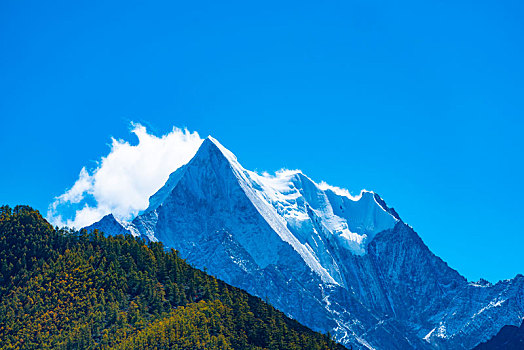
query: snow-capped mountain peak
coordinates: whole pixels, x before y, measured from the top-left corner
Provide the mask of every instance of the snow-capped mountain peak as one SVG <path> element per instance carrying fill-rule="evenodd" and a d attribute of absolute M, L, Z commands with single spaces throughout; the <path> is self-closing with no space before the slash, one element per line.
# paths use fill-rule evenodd
<path fill-rule="evenodd" d="M 222 153 L 230 162 L 234 164 L 238 164 L 236 156 L 230 151 L 226 148 L 217 140 L 211 136 L 209 135 L 203 142 L 202 146 L 207 147 L 211 149 L 211 148 L 215 147 L 222 152 Z"/>
<path fill-rule="evenodd" d="M 215 139 L 211 136 L 209 136 L 203 140 L 197 152 L 190 162 L 211 163 L 211 159 L 213 156 L 215 165 L 218 162 L 228 162 L 233 167 L 239 168 L 240 167 L 233 153 L 228 150 Z M 178 182 L 183 175 L 188 164 L 181 167 L 172 173 L 170 175 L 163 187 L 150 197 L 148 207 L 143 213 L 147 213 L 157 209 L 164 201 L 178 183 Z"/>
<path fill-rule="evenodd" d="M 524 278 L 517 278 L 495 284 L 470 283 L 430 251 L 420 238 L 378 194 L 364 190 L 354 197 L 347 190 L 314 181 L 298 170 L 280 170 L 273 174 L 260 174 L 243 168 L 233 153 L 209 136 L 190 161 L 172 173 L 163 187 L 150 197 L 149 207 L 130 223 L 119 222 L 110 215 L 91 226 L 113 234 L 127 232 L 163 242 L 167 246 L 177 249 L 183 258 L 229 283 L 268 300 L 279 309 L 315 330 L 330 331 L 338 340 L 355 348 L 470 348 L 494 335 L 504 324 L 518 324 L 524 314 Z"/>
<path fill-rule="evenodd" d="M 261 175 L 243 168 L 234 154 L 223 146 L 210 135 L 203 143 L 194 159 L 207 159 L 210 153 L 220 154 L 225 157 L 247 194 L 253 201 L 262 203 L 257 203 L 262 215 L 266 214 L 269 209 L 265 206 L 273 207 L 272 211 L 278 215 L 288 229 L 293 231 L 295 235 L 305 239 L 318 229 L 339 239 L 341 246 L 356 254 L 363 255 L 366 251 L 366 244 L 370 242 L 376 233 L 393 227 L 398 219 L 383 208 L 384 202 L 380 203 L 375 200 L 378 196 L 373 192 L 364 190 L 357 196 L 351 196 L 348 191 L 324 184 L 317 184 L 299 170 L 281 170 L 272 175 L 266 173 Z M 313 222 L 314 218 L 320 218 L 323 223 L 319 228 L 315 228 Z"/>

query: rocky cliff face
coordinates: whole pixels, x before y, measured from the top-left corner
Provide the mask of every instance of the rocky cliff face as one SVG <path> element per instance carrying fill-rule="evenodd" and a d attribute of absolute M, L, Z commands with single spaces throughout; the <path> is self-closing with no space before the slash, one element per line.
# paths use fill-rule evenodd
<path fill-rule="evenodd" d="M 513 326 L 509 325 L 505 326 L 492 338 L 486 342 L 482 343 L 473 349 L 476 350 L 519 350 L 524 349 L 524 321 L 520 327 Z"/>
<path fill-rule="evenodd" d="M 524 278 L 520 275 L 515 278 L 492 285 L 488 283 L 471 283 L 430 251 L 415 232 L 375 193 L 364 191 L 355 198 L 338 188 L 317 184 L 299 171 L 282 171 L 273 176 L 259 174 L 245 170 L 231 153 L 212 138 L 207 138 L 191 161 L 171 175 L 165 186 L 151 197 L 149 208 L 130 223 L 119 223 L 111 215 L 91 226 L 111 234 L 125 231 L 160 241 L 180 251 L 181 256 L 197 267 L 203 269 L 229 283 L 267 300 L 290 316 L 313 329 L 333 334 L 342 343 L 360 348 L 399 349 L 413 348 L 469 349 L 493 336 L 505 325 L 519 325 L 524 315 Z"/>

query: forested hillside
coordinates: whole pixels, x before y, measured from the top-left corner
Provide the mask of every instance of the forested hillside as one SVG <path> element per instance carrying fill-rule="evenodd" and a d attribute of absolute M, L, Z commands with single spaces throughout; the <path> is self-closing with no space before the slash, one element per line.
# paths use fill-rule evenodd
<path fill-rule="evenodd" d="M 290 319 L 261 300 L 193 268 L 180 259 L 174 250 L 166 251 L 161 243 L 146 242 L 131 236 L 106 237 L 100 232 L 74 231 L 54 229 L 38 212 L 26 206 L 18 206 L 13 209 L 3 205 L 0 209 L 0 348 L 5 349 L 345 349 L 327 337 L 311 330 Z"/>

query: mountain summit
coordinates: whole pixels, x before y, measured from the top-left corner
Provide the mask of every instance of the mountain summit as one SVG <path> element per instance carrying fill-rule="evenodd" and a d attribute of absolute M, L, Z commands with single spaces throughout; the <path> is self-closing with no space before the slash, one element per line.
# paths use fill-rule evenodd
<path fill-rule="evenodd" d="M 342 343 L 356 348 L 419 349 L 469 349 L 493 336 L 505 325 L 519 325 L 524 317 L 524 278 L 520 275 L 512 280 L 501 281 L 495 285 L 471 283 L 430 251 L 420 238 L 380 196 L 370 191 L 363 191 L 356 197 L 338 188 L 316 183 L 299 171 L 280 171 L 273 175 L 263 175 L 244 169 L 233 154 L 212 137 L 207 137 L 191 161 L 171 174 L 165 185 L 149 199 L 149 207 L 130 223 L 120 223 L 111 215 L 90 226 L 111 234 L 125 232 L 161 241 L 168 246 L 177 249 L 182 257 L 195 266 L 268 301 L 291 317 L 316 330 L 330 332 Z M 439 223 L 444 231 L 446 223 Z"/>

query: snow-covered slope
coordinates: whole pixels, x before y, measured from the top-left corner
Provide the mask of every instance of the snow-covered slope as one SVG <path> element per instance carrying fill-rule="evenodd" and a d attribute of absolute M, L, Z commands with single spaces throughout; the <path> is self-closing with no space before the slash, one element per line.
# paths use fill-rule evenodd
<path fill-rule="evenodd" d="M 524 278 L 520 276 L 494 285 L 469 283 L 429 250 L 414 231 L 375 193 L 365 190 L 355 198 L 343 190 L 324 184 L 317 184 L 299 171 L 282 171 L 272 175 L 261 175 L 244 169 L 233 154 L 210 137 L 205 140 L 192 160 L 171 175 L 163 188 L 151 197 L 149 208 L 130 223 L 120 223 L 110 215 L 91 226 L 112 234 L 127 232 L 144 235 L 152 240 L 159 240 L 176 249 L 191 263 L 234 285 L 269 301 L 284 312 L 313 329 L 331 333 L 340 341 L 358 348 L 402 349 L 409 348 L 431 348 L 468 349 L 496 334 L 501 327 L 507 324 L 519 325 L 524 315 Z"/>

